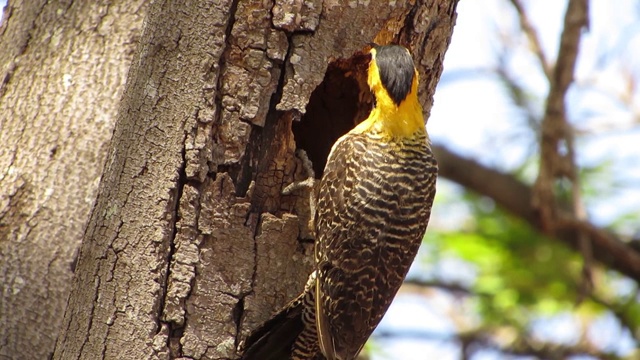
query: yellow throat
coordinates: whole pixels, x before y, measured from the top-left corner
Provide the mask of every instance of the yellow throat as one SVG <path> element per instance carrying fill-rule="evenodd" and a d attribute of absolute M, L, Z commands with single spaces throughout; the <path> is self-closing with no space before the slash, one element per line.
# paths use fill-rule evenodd
<path fill-rule="evenodd" d="M 376 99 L 376 105 L 370 114 L 368 118 L 354 128 L 351 132 L 355 133 L 376 132 L 381 134 L 386 138 L 390 138 L 398 140 L 405 138 L 410 138 L 422 133 L 426 132 L 422 109 L 417 97 L 418 87 L 418 72 L 414 70 L 415 74 L 411 85 L 411 89 L 399 105 L 395 103 L 382 83 L 378 66 L 375 60 L 376 54 L 376 49 L 371 50 L 372 59 L 369 66 L 368 73 L 368 84 Z"/>

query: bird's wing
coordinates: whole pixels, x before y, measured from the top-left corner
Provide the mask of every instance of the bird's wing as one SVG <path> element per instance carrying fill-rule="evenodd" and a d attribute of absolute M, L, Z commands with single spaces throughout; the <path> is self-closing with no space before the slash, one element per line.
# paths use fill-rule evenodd
<path fill-rule="evenodd" d="M 370 334 L 372 327 L 371 322 L 376 320 L 374 314 L 381 304 L 374 303 L 379 299 L 376 292 L 382 286 L 377 279 L 382 248 L 376 245 L 387 225 L 384 220 L 391 212 L 398 211 L 398 194 L 389 196 L 393 187 L 379 170 L 381 165 L 371 163 L 381 161 L 368 143 L 365 135 L 347 134 L 336 143 L 328 160 L 320 186 L 317 206 L 316 229 L 316 260 L 318 275 L 316 290 L 316 319 L 320 345 L 327 358 L 350 358 L 359 352 Z M 334 338 L 338 332 L 341 338 Z M 384 190 L 386 196 L 380 196 Z"/>

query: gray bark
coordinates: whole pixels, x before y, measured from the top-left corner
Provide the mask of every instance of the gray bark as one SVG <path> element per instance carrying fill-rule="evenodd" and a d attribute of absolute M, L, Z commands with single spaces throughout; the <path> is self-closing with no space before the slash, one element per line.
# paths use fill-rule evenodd
<path fill-rule="evenodd" d="M 63 316 L 73 274 L 74 256 L 79 246 L 95 197 L 115 119 L 115 115 L 146 8 L 143 1 L 30 1 L 9 1 L 0 31 L 0 359 L 44 359 L 52 354 Z"/>
<path fill-rule="evenodd" d="M 94 207 L 83 240 L 72 288 L 53 359 L 151 359 L 160 358 L 235 359 L 235 349 L 244 334 L 301 291 L 311 266 L 307 226 L 308 208 L 303 196 L 282 196 L 281 189 L 293 180 L 305 178 L 293 151 L 300 145 L 291 129 L 294 120 L 306 125 L 324 117 L 320 110 L 303 115 L 312 93 L 324 79 L 328 64 L 341 78 L 335 86 L 350 79 L 362 84 L 362 71 L 336 65 L 373 40 L 383 44 L 393 40 L 411 47 L 421 70 L 423 103 L 428 113 L 454 22 L 455 1 L 398 1 L 393 4 L 378 2 L 310 2 L 209 0 L 180 2 L 158 1 L 151 5 L 118 109 L 116 125 Z M 357 61 L 346 60 L 340 64 L 357 65 Z M 338 121 L 355 121 L 343 116 Z"/>

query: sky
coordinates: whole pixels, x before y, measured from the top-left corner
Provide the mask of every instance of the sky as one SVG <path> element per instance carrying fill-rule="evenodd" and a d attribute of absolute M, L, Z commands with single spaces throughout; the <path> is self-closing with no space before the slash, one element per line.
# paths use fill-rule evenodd
<path fill-rule="evenodd" d="M 522 113 L 514 107 L 497 78 L 490 73 L 498 66 L 498 55 L 505 38 L 510 47 L 508 68 L 519 83 L 526 85 L 538 113 L 542 111 L 548 85 L 529 49 L 526 39 L 518 35 L 519 23 L 508 0 L 462 0 L 458 6 L 458 17 L 451 44 L 445 57 L 444 70 L 428 124 L 428 129 L 433 142 L 444 145 L 461 154 L 478 159 L 486 165 L 507 171 L 517 168 L 535 149 L 535 139 Z M 623 213 L 636 209 L 640 195 L 640 162 L 640 127 L 634 125 L 640 117 L 640 107 L 634 115 L 618 100 L 612 98 L 610 94 L 622 94 L 629 85 L 620 74 L 625 69 L 640 79 L 640 23 L 638 18 L 640 0 L 592 0 L 590 29 L 583 36 L 576 74 L 576 84 L 570 89 L 568 100 L 587 113 L 569 113 L 570 119 L 576 128 L 588 134 L 579 145 L 578 163 L 583 167 L 611 161 L 613 178 L 619 189 L 603 199 L 586 199 L 591 220 L 604 226 Z M 439 291 L 432 291 L 426 296 L 399 294 L 376 332 L 374 360 L 420 360 L 429 359 L 452 360 L 460 358 L 458 346 L 450 339 L 456 328 L 446 314 L 461 310 L 451 296 Z M 557 50 L 566 2 L 558 0 L 524 1 L 534 26 L 538 30 L 544 51 L 553 61 Z M 577 329 L 568 314 L 535 324 L 534 329 L 540 338 L 571 340 Z M 631 346 L 630 340 L 616 330 L 617 326 L 612 318 L 602 317 L 593 337 L 600 338 L 604 346 L 613 346 L 624 352 Z M 439 264 L 439 271 L 461 281 L 467 281 L 473 276 L 464 263 L 449 259 L 449 263 Z M 449 212 L 440 214 L 436 205 L 431 223 L 455 226 L 456 217 Z M 506 358 L 492 351 L 482 351 L 472 360 L 495 360 Z M 450 183 L 439 181 L 438 194 L 458 191 Z M 424 266 L 414 266 L 412 273 L 428 273 Z M 602 91 L 586 91 L 582 89 L 594 86 Z M 637 234 L 638 228 L 629 227 L 628 233 Z M 459 216 L 464 216 L 464 208 L 460 208 Z M 629 99 L 639 105 L 639 98 Z M 406 335 L 386 337 L 391 333 Z M 0 0 L 0 8 L 4 6 L 6 0 Z"/>
<path fill-rule="evenodd" d="M 499 81 L 488 73 L 498 66 L 496 52 L 501 42 L 496 33 L 515 34 L 519 26 L 514 10 L 507 0 L 484 0 L 480 1 L 461 1 L 458 6 L 459 13 L 451 45 L 446 55 L 441 82 L 435 96 L 435 104 L 427 127 L 433 141 L 447 146 L 462 154 L 479 159 L 487 165 L 509 170 L 522 163 L 537 141 L 526 124 L 526 120 L 510 102 Z M 579 107 L 604 115 L 598 116 L 570 113 L 571 122 L 581 131 L 594 133 L 582 139 L 590 145 L 579 144 L 578 163 L 583 166 L 593 166 L 607 160 L 613 161 L 615 173 L 621 175 L 620 182 L 627 184 L 617 193 L 603 201 L 590 204 L 589 209 L 593 221 L 599 224 L 608 224 L 622 212 L 635 210 L 640 193 L 640 167 L 636 166 L 640 160 L 636 145 L 640 138 L 640 127 L 631 128 L 640 116 L 625 111 L 609 94 L 624 91 L 626 85 L 620 75 L 620 68 L 640 69 L 640 53 L 632 49 L 640 49 L 638 11 L 629 11 L 639 7 L 638 1 L 624 0 L 591 0 L 591 30 L 583 35 L 576 73 L 576 84 L 569 92 L 569 101 L 591 105 Z M 525 37 L 509 39 L 514 42 L 510 68 L 518 82 L 526 85 L 531 97 L 537 100 L 537 112 L 542 113 L 548 85 L 539 68 L 537 59 L 531 56 Z M 555 59 L 566 1 L 548 0 L 525 1 L 533 23 L 539 31 L 543 49 L 550 59 Z M 621 55 L 622 62 L 603 59 L 602 52 Z M 600 130 L 613 123 L 623 130 L 605 132 Z M 579 90 L 594 82 L 601 92 Z M 635 39 L 627 47 L 627 38 L 633 35 Z"/>

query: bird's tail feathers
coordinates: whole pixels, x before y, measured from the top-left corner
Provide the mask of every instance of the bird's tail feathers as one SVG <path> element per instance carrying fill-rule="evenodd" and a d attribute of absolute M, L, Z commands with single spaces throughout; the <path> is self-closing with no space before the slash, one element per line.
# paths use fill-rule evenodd
<path fill-rule="evenodd" d="M 251 333 L 242 347 L 243 353 L 241 360 L 287 360 L 291 358 L 291 349 L 299 334 L 303 331 L 304 327 L 302 317 L 304 293 L 292 301 L 278 313 Z"/>

